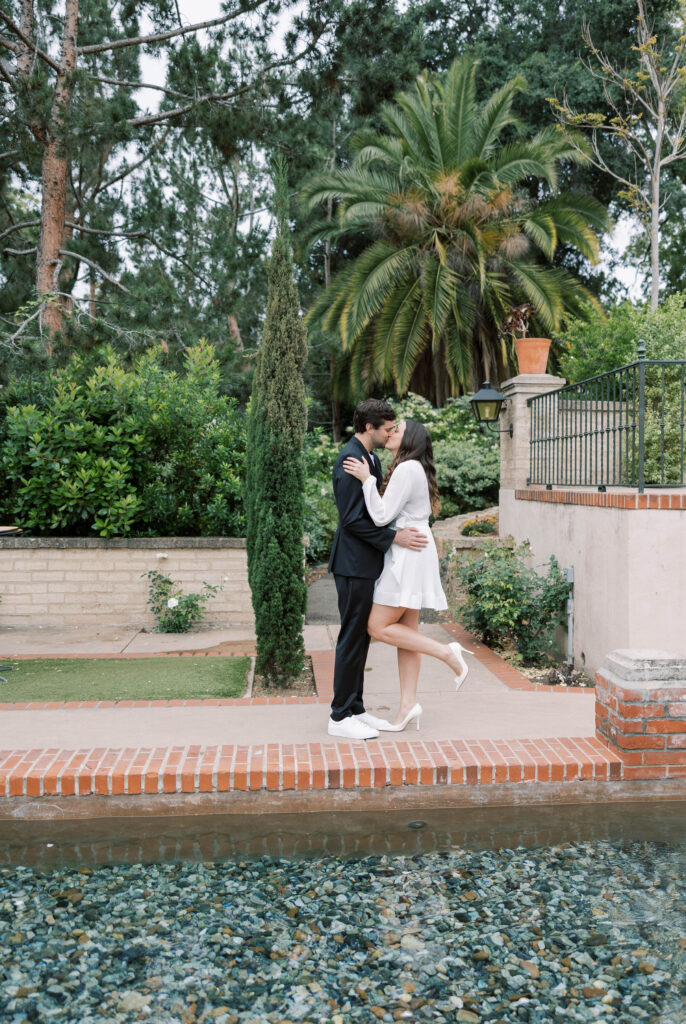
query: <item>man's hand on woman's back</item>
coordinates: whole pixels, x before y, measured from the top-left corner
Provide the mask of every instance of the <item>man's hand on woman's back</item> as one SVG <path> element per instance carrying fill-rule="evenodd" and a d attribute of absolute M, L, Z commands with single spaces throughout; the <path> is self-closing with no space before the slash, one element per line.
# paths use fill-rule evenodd
<path fill-rule="evenodd" d="M 429 542 L 428 538 L 425 534 L 413 527 L 407 527 L 396 532 L 393 543 L 412 550 L 421 550 L 427 546 Z"/>

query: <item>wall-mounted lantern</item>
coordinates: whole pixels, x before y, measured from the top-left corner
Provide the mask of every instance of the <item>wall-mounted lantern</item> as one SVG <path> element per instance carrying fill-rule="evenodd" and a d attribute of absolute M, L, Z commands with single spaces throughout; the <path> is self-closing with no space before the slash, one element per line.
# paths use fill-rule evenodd
<path fill-rule="evenodd" d="M 506 400 L 504 396 L 492 387 L 489 381 L 485 381 L 480 389 L 470 400 L 473 413 L 480 427 L 484 424 L 491 432 L 508 433 L 511 438 L 513 434 L 513 424 L 503 430 L 495 430 L 491 425 L 498 422 L 502 408 Z"/>

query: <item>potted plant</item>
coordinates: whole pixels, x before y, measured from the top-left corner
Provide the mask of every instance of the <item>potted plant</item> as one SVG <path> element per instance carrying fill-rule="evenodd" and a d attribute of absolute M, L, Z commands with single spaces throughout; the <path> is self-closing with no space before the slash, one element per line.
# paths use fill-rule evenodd
<path fill-rule="evenodd" d="M 511 336 L 514 342 L 520 374 L 542 374 L 546 373 L 549 350 L 552 339 L 528 337 L 527 333 L 530 319 L 535 313 L 534 307 L 529 303 L 524 303 L 508 311 L 503 321 L 499 337 Z"/>

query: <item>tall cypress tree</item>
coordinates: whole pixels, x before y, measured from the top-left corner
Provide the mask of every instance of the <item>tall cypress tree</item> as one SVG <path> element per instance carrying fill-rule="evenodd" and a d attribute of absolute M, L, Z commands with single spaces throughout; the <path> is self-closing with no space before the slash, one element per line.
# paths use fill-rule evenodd
<path fill-rule="evenodd" d="M 284 159 L 275 164 L 275 210 L 278 227 L 270 261 L 267 306 L 261 347 L 253 382 L 248 431 L 248 452 L 246 480 L 248 567 L 257 634 L 257 672 L 276 684 L 284 685 L 302 670 L 304 651 L 302 631 L 306 602 L 303 541 L 304 521 L 304 470 L 303 447 L 307 416 L 303 371 L 307 355 L 306 331 L 300 313 L 300 302 L 295 282 L 289 236 L 287 179 Z"/>

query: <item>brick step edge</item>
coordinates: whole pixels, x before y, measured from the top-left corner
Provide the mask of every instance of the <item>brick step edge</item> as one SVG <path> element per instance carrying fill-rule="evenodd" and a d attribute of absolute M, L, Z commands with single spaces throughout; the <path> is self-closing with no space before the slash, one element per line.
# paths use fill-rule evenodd
<path fill-rule="evenodd" d="M 376 788 L 411 785 L 427 786 L 543 782 L 618 781 L 625 777 L 623 762 L 593 737 L 525 740 L 455 740 L 412 742 L 326 743 L 236 746 L 181 746 L 154 748 L 0 750 L 0 797 L 20 797 L 200 793 L 265 790 L 272 791 Z M 670 775 L 666 767 L 662 777 Z"/>

